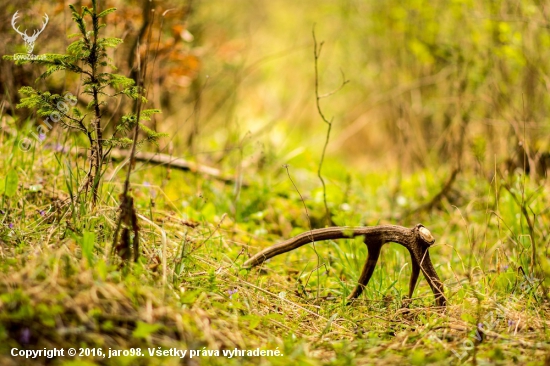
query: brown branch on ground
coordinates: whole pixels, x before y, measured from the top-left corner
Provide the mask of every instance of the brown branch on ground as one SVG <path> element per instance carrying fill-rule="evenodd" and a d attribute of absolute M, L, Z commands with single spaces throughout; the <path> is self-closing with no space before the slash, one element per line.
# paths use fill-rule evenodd
<path fill-rule="evenodd" d="M 441 189 L 430 201 L 419 206 L 413 209 L 409 210 L 402 214 L 401 219 L 423 211 L 429 212 L 439 205 L 444 198 L 448 198 L 448 195 L 452 192 L 452 187 L 461 168 L 457 167 L 454 168 L 449 177 Z"/>
<path fill-rule="evenodd" d="M 244 264 L 244 268 L 252 268 L 275 256 L 291 251 L 309 243 L 326 240 L 342 239 L 363 236 L 368 249 L 368 256 L 355 289 L 348 297 L 350 301 L 358 297 L 367 285 L 373 273 L 380 254 L 382 245 L 389 242 L 394 242 L 403 245 L 410 253 L 412 264 L 412 272 L 409 284 L 409 300 L 412 296 L 421 270 L 435 295 L 437 306 L 446 307 L 446 299 L 443 285 L 431 261 L 428 250 L 435 240 L 429 230 L 419 223 L 411 229 L 400 226 L 386 225 L 367 227 L 333 227 L 310 230 L 288 240 L 265 249 L 248 260 Z"/>
<path fill-rule="evenodd" d="M 154 165 L 165 165 L 175 169 L 177 169 L 194 173 L 206 175 L 218 180 L 228 183 L 234 183 L 236 179 L 223 175 L 219 169 L 188 161 L 182 158 L 175 157 L 171 155 L 158 153 L 146 152 L 136 152 L 132 160 Z M 130 153 L 123 150 L 113 150 L 111 153 L 111 158 L 116 161 L 124 160 L 130 158 Z M 241 186 L 248 187 L 248 183 L 242 181 Z"/>
<path fill-rule="evenodd" d="M 459 172 L 459 168 L 457 166 L 452 172 L 448 179 L 440 191 L 433 197 L 431 201 L 417 208 L 416 211 L 421 211 L 423 210 L 430 211 L 440 203 L 444 198 L 448 197 L 448 195 L 451 191 L 452 186 L 454 183 Z"/>

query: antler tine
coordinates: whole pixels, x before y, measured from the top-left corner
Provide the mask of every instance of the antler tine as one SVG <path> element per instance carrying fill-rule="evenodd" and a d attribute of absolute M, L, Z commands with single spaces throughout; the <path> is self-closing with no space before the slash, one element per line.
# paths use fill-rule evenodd
<path fill-rule="evenodd" d="M 12 18 L 12 23 L 11 21 L 12 26 L 16 32 L 22 36 L 26 36 L 28 37 L 26 33 L 27 30 L 26 30 L 23 32 L 19 31 L 19 26 L 16 27 L 15 20 L 19 17 L 18 12 L 19 11 L 16 11 Z"/>
<path fill-rule="evenodd" d="M 40 31 L 44 30 L 44 29 L 48 23 L 49 19 L 48 15 L 45 13 L 44 17 L 45 21 L 43 24 L 42 30 Z"/>

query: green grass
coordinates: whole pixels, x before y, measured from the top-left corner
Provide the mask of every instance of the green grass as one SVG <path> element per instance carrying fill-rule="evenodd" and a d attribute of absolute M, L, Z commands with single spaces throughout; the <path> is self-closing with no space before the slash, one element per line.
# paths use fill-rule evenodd
<path fill-rule="evenodd" d="M 284 357 L 231 358 L 199 357 L 201 364 L 326 365 L 379 364 L 454 364 L 460 362 L 483 364 L 542 364 L 548 351 L 548 299 L 543 290 L 549 284 L 541 274 L 547 273 L 548 188 L 520 178 L 488 181 L 467 171 L 461 173 L 454 187 L 453 202 L 444 199 L 439 209 L 398 219 L 400 214 L 429 200 L 445 182 L 426 170 L 398 178 L 389 171 L 346 177 L 341 164 L 331 159 L 327 166 L 328 197 L 336 224 L 353 226 L 389 223 L 410 226 L 422 221 L 437 238 L 430 254 L 445 286 L 449 304 L 445 311 L 435 308 L 433 296 L 424 278 L 420 281 L 409 309 L 401 308 L 410 272 L 409 254 L 395 243 L 384 246 L 379 264 L 364 294 L 351 306 L 344 305 L 362 267 L 367 252 L 360 239 L 317 243 L 277 257 L 250 272 L 240 268 L 248 256 L 274 243 L 307 230 L 310 224 L 298 192 L 293 188 L 285 170 L 274 164 L 263 168 L 247 167 L 244 175 L 249 185 L 236 197 L 234 187 L 203 177 L 159 167 L 137 166 L 131 183 L 140 219 L 142 256 L 139 263 L 123 266 L 108 254 L 114 229 L 122 175 L 106 180 L 98 209 L 89 212 L 87 203 L 72 203 L 67 192 L 74 190 L 82 164 L 71 154 L 57 153 L 39 146 L 22 153 L 11 138 L 4 137 L 0 178 L 11 177 L 2 194 L 0 329 L 2 363 L 19 362 L 8 354 L 13 347 L 35 349 L 59 347 L 99 347 L 103 349 L 162 348 L 225 350 L 280 349 Z M 305 200 L 312 225 L 322 223 L 324 207 L 315 169 L 308 168 L 307 157 L 297 157 L 288 170 Z M 54 359 L 57 365 L 84 361 L 111 364 L 179 364 L 176 357 L 130 357 L 111 358 L 85 357 Z M 529 212 L 535 216 L 535 238 L 531 238 L 519 206 L 507 190 L 500 188 L 506 183 L 518 198 L 524 193 Z M 481 340 L 476 339 L 476 326 L 481 322 L 488 331 Z M 538 268 L 533 266 L 531 242 L 536 243 Z M 106 175 L 110 177 L 117 167 L 113 165 Z M 440 178 L 449 173 L 441 168 Z"/>
<path fill-rule="evenodd" d="M 204 176 L 136 163 L 130 188 L 139 216 L 141 257 L 138 263 L 125 265 L 110 255 L 126 165 L 115 163 L 108 166 L 97 207 L 71 199 L 86 176 L 86 159 L 75 154 L 87 141 L 59 128 L 49 131 L 45 144 L 60 143 L 72 151 L 64 154 L 39 146 L 22 153 L 17 141 L 36 129 L 36 121 L 13 109 L 20 84 L 30 85 L 41 72 L 35 63 L 23 69 L 7 67 L 0 80 L 5 87 L 0 113 L 0 364 L 25 364 L 23 359 L 10 356 L 11 349 L 89 347 L 118 350 L 228 350 L 279 349 L 283 357 L 194 358 L 186 364 L 334 365 L 441 364 L 548 364 L 550 359 L 548 286 L 550 231 L 548 179 L 522 173 L 523 147 L 527 147 L 532 158 L 549 152 L 549 44 L 546 4 L 538 2 L 488 1 L 298 1 L 244 2 L 228 7 L 226 1 L 193 2 L 192 13 L 184 15 L 183 2 L 156 2 L 156 14 L 165 14 L 152 35 L 171 50 L 149 65 L 151 101 L 164 112 L 153 124 L 169 136 L 160 143 L 163 152 L 211 163 L 230 176 L 242 176 L 248 187 L 225 184 Z M 349 307 L 344 300 L 354 287 L 367 253 L 361 239 L 319 242 L 275 258 L 251 271 L 241 268 L 245 260 L 262 249 L 324 223 L 323 191 L 317 173 L 325 128 L 315 108 L 311 30 L 314 24 L 318 39 L 326 42 L 319 63 L 321 94 L 340 86 L 343 71 L 350 84 L 321 103 L 326 116 L 334 116 L 334 128 L 323 167 L 332 219 L 337 225 L 424 224 L 437 239 L 430 256 L 445 286 L 448 309 L 435 309 L 433 293 L 421 277 L 409 309 L 402 308 L 411 269 L 407 251 L 395 243 L 386 245 L 367 290 Z M 121 16 L 109 18 L 107 34 L 125 38 L 125 45 L 112 57 L 127 75 L 127 53 L 141 26 L 141 11 L 134 1 L 115 0 Z M 92 356 L 55 358 L 52 364 L 182 364 L 178 358 L 129 356 L 107 359 Z M 40 41 L 40 53 L 64 49 L 62 32 L 73 33 L 52 18 Z M 457 164 L 462 168 L 449 193 L 431 212 L 413 210 L 430 201 L 439 191 Z M 80 81 L 69 74 L 37 83 L 44 90 L 81 90 Z M 23 44 L 6 22 L 6 53 L 16 52 Z M 187 29 L 195 38 L 193 42 L 180 41 L 177 29 Z M 55 13 L 45 2 L 34 13 Z M 8 3 L 6 14 L 17 10 Z"/>

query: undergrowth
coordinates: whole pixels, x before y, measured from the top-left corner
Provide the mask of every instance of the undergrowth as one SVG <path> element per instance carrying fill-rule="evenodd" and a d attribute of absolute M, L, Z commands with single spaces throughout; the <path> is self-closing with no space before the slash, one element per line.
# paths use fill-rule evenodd
<path fill-rule="evenodd" d="M 546 54 L 550 40 L 544 3 L 488 2 L 270 2 L 246 10 L 213 1 L 182 9 L 182 3 L 144 1 L 142 9 L 124 2 L 120 11 L 98 9 L 94 0 L 91 8 L 70 11 L 80 33 L 64 54 L 42 54 L 43 58 L 15 62 L 26 65 L 16 73 L 3 72 L 0 81 L 11 80 L 2 93 L 15 95 L 15 79 L 27 86 L 31 75 L 68 71 L 66 80 L 48 78 L 22 90 L 21 106 L 33 108 L 39 118 L 63 111 L 65 131 L 18 111 L 10 96 L 0 102 L 0 312 L 0 364 L 225 365 L 548 364 L 550 360 L 548 287 L 550 231 L 548 169 Z M 345 299 L 355 286 L 368 252 L 360 238 L 316 243 L 266 261 L 260 268 L 245 270 L 242 263 L 265 247 L 329 223 L 341 226 L 425 225 L 437 239 L 429 254 L 445 286 L 448 308 L 436 308 L 428 283 L 422 277 L 410 303 L 406 298 L 411 267 L 407 250 L 395 244 L 384 245 L 378 266 L 363 294 L 349 306 Z M 157 140 L 160 130 L 171 132 L 162 152 L 214 163 L 233 184 L 171 167 L 108 159 L 111 149 Z M 98 354 L 30 360 L 12 356 L 13 349 L 35 350 L 70 347 L 135 352 L 126 356 L 106 358 Z M 164 109 L 163 126 L 136 124 L 159 111 L 126 106 L 118 96 L 141 101 L 141 85 L 151 89 L 153 104 Z M 319 71 L 316 67 L 320 49 L 315 48 L 315 68 L 311 68 L 309 32 L 313 21 L 331 45 Z M 342 63 L 352 83 L 320 107 L 319 84 L 328 90 L 340 80 L 334 65 Z M 109 55 L 122 39 L 100 36 L 107 13 L 118 35 L 131 35 L 115 56 L 122 70 L 115 75 Z M 134 262 L 123 263 L 109 252 L 118 243 L 128 243 L 129 228 L 134 229 Z M 281 356 L 215 356 L 216 352 L 257 349 L 280 352 Z M 132 221 L 120 214 L 121 192 L 132 199 Z M 143 34 L 158 43 L 145 45 L 156 56 L 141 60 Z M 143 73 L 142 84 L 120 75 L 139 75 L 138 64 L 152 71 Z M 319 144 L 319 116 L 328 128 L 324 146 Z M 172 349 L 200 352 L 194 358 L 169 355 Z M 338 120 L 329 145 L 332 120 L 324 118 L 324 108 Z M 24 136 L 35 136 L 33 142 L 20 149 Z M 65 93 L 65 86 L 81 91 L 76 97 Z M 122 102 L 109 110 L 107 101 Z M 126 226 L 119 240 L 117 227 Z"/>
<path fill-rule="evenodd" d="M 437 238 L 431 253 L 436 269 L 444 281 L 449 304 L 446 312 L 433 307 L 434 298 L 425 280 L 421 280 L 409 309 L 401 308 L 410 272 L 408 253 L 393 243 L 383 247 L 381 262 L 363 295 L 349 307 L 344 300 L 357 280 L 367 251 L 359 239 L 316 243 L 322 264 L 317 274 L 317 256 L 310 245 L 268 261 L 260 270 L 245 271 L 240 267 L 250 255 L 271 244 L 310 229 L 302 203 L 306 203 L 313 226 L 324 221 L 323 190 L 315 186 L 316 171 L 290 167 L 304 201 L 290 183 L 285 171 L 275 166 L 246 175 L 247 183 L 236 202 L 232 186 L 188 173 L 172 171 L 168 180 L 165 167 L 137 166 L 131 183 L 140 222 L 143 252 L 139 262 L 123 267 L 111 262 L 105 250 L 114 233 L 117 203 L 113 196 L 121 189 L 122 174 L 112 174 L 100 193 L 103 204 L 80 220 L 73 220 L 67 207 L 71 204 L 64 180 L 54 178 L 69 164 L 68 153 L 37 146 L 24 153 L 13 140 L 2 144 L 3 154 L 10 157 L 1 163 L 2 178 L 14 171 L 18 182 L 5 180 L 2 199 L 0 329 L 2 364 L 21 364 L 9 355 L 11 348 L 94 347 L 117 349 L 146 348 L 211 350 L 256 349 L 280 350 L 284 357 L 195 358 L 203 364 L 329 364 L 334 365 L 403 363 L 420 364 L 469 362 L 501 364 L 515 362 L 527 364 L 544 360 L 548 347 L 548 303 L 544 288 L 549 285 L 538 275 L 549 264 L 540 256 L 538 268 L 533 263 L 529 230 L 511 193 L 500 187 L 506 183 L 513 190 L 524 190 L 529 211 L 536 215 L 535 241 L 546 244 L 549 220 L 545 198 L 546 188 L 521 179 L 483 181 L 465 174 L 456 184 L 457 191 L 431 212 L 420 212 L 408 218 L 395 219 L 399 213 L 421 205 L 438 191 L 442 183 L 423 171 L 397 181 L 388 173 L 372 174 L 368 177 L 331 178 L 327 193 L 336 224 L 353 226 L 392 223 L 410 226 L 422 221 Z M 125 357 L 106 359 L 89 356 L 74 360 L 114 364 L 178 364 L 178 357 Z M 56 358 L 55 364 L 72 361 L 68 358 Z M 107 172 L 117 172 L 117 165 L 110 165 Z M 332 162 L 327 171 L 339 168 Z"/>

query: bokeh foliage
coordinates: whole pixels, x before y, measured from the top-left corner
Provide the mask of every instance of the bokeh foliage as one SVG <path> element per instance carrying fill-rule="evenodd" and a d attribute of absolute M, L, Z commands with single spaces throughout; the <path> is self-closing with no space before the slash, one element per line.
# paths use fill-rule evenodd
<path fill-rule="evenodd" d="M 103 6 L 120 8 L 109 19 L 108 35 L 125 39 L 112 56 L 122 75 L 132 75 L 133 46 L 145 21 L 146 6 L 154 6 L 158 21 L 152 23 L 155 43 L 148 80 L 150 107 L 163 109 L 162 118 L 152 118 L 149 128 L 169 134 L 157 150 L 214 165 L 236 179 L 229 185 L 206 177 L 138 162 L 132 177 L 132 192 L 140 219 L 143 254 L 139 262 L 126 270 L 105 263 L 105 249 L 110 244 L 121 184 L 117 163 L 111 166 L 98 211 L 89 213 L 81 207 L 82 221 L 66 214 L 69 176 L 78 174 L 78 164 L 67 164 L 67 154 L 38 146 L 26 154 L 16 149 L 17 134 L 35 124 L 34 116 L 18 116 L 14 109 L 16 84 L 41 75 L 34 68 L 2 69 L 3 107 L 2 154 L 8 158 L 0 162 L 1 225 L 2 285 L 0 338 L 21 345 L 21 329 L 30 329 L 34 346 L 51 339 L 66 346 L 75 341 L 123 348 L 135 345 L 224 348 L 280 347 L 287 357 L 261 361 L 267 364 L 445 364 L 457 362 L 454 352 L 462 352 L 488 314 L 505 307 L 492 323 L 493 332 L 466 352 L 468 363 L 541 363 L 548 354 L 548 289 L 550 216 L 545 164 L 548 154 L 548 3 L 533 1 L 289 1 L 243 1 L 144 2 L 107 0 Z M 319 61 L 321 93 L 329 93 L 340 85 L 343 71 L 350 84 L 321 102 L 327 116 L 334 116 L 334 128 L 323 171 L 333 221 L 338 225 L 425 224 L 437 239 L 430 254 L 446 287 L 450 307 L 444 313 L 432 308 L 433 298 L 424 279 L 419 283 L 410 310 L 401 309 L 410 270 L 406 251 L 394 244 L 383 248 L 380 264 L 362 297 L 351 307 L 344 303 L 359 274 L 367 251 L 359 240 L 319 243 L 273 259 L 257 272 L 240 269 L 247 256 L 277 242 L 323 224 L 323 193 L 316 172 L 326 130 L 315 109 L 312 28 L 325 44 Z M 11 40 L 0 45 L 9 54 L 24 46 L 9 27 L 11 13 L 24 6 L 37 20 L 45 10 L 61 17 L 65 10 L 56 3 L 15 1 L 6 5 L 0 30 Z M 37 52 L 60 52 L 65 41 L 54 35 L 64 27 L 50 15 L 51 23 L 37 43 Z M 457 178 L 441 200 L 428 210 L 415 210 L 434 198 L 458 166 Z M 59 77 L 39 86 L 59 95 L 67 84 Z M 49 277 L 56 279 L 53 300 L 37 291 Z M 96 288 L 118 290 L 119 297 L 95 298 Z M 52 319 L 73 325 L 61 336 Z M 64 300 L 75 297 L 85 299 L 77 306 Z M 56 132 L 49 138 L 63 142 L 64 135 Z"/>

